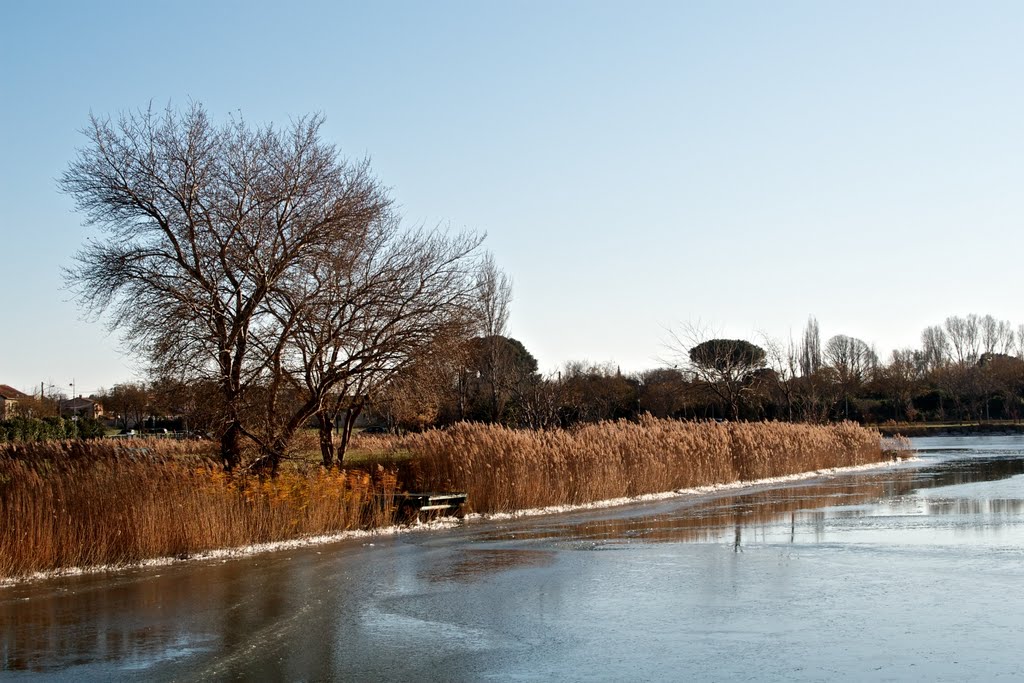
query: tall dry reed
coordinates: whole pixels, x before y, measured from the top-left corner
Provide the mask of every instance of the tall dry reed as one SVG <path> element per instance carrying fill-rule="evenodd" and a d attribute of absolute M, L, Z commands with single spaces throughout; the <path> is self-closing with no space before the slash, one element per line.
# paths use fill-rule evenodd
<path fill-rule="evenodd" d="M 316 467 L 286 471 L 272 481 L 245 474 L 227 475 L 206 455 L 202 444 L 133 440 L 130 445 L 107 442 L 56 442 L 0 445 L 0 576 L 20 576 L 39 571 L 78 566 L 119 565 L 156 557 L 187 556 L 205 550 L 234 547 L 391 523 L 396 482 L 393 474 L 375 470 L 373 475 L 361 471 L 325 470 Z"/>
<path fill-rule="evenodd" d="M 470 508 L 478 512 L 495 512 L 547 506 L 568 505 L 702 486 L 774 477 L 827 468 L 864 464 L 884 460 L 878 433 L 848 422 L 831 426 L 782 423 L 742 423 L 684 422 L 646 417 L 637 422 L 605 422 L 569 430 L 529 431 L 477 424 L 461 424 L 444 431 L 432 431 L 406 437 L 394 446 L 412 452 L 404 484 L 423 490 L 455 490 L 468 492 Z"/>
<path fill-rule="evenodd" d="M 688 423 L 647 417 L 637 422 L 607 422 L 566 430 L 534 431 L 470 424 L 403 437 L 357 436 L 351 446 L 400 469 L 399 477 L 369 459 L 362 470 L 324 470 L 314 465 L 291 467 L 272 480 L 222 472 L 208 443 L 162 441 L 25 443 L 0 445 L 0 576 L 22 576 L 38 571 L 78 566 L 127 564 L 155 557 L 184 556 L 208 550 L 390 524 L 394 517 L 393 497 L 397 490 L 466 491 L 472 511 L 493 512 L 579 503 L 881 461 L 884 457 L 878 433 L 849 423 L 827 426 L 774 423 Z"/>

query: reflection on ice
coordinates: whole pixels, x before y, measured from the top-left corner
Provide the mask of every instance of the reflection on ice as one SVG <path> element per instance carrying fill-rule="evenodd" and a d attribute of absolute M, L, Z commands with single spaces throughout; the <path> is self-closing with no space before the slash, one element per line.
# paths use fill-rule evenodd
<path fill-rule="evenodd" d="M 499 572 L 518 568 L 548 566 L 554 561 L 555 553 L 550 551 L 507 549 L 472 549 L 462 555 L 449 561 L 436 563 L 421 571 L 422 578 L 432 582 L 452 581 L 464 583 L 482 579 Z"/>
<path fill-rule="evenodd" d="M 0 670 L 44 672 L 98 662 L 117 662 L 122 670 L 142 670 L 162 661 L 189 656 L 208 649 L 209 636 L 191 633 L 173 620 L 161 619 L 164 600 L 172 601 L 174 597 L 160 594 L 170 586 L 143 581 L 126 583 L 91 591 L 86 583 L 81 590 L 66 590 L 45 596 L 35 596 L 15 602 L 0 603 L 0 620 L 4 625 L 3 638 L 0 642 Z M 138 611 L 131 620 L 114 619 L 109 616 L 125 604 L 135 605 Z M 87 629 L 73 628 L 84 615 L 103 615 Z"/>
<path fill-rule="evenodd" d="M 925 514 L 932 515 L 1009 516 L 1019 516 L 1024 509 L 1024 501 L 1020 500 L 984 499 L 939 499 L 925 501 Z"/>
<path fill-rule="evenodd" d="M 768 543 L 823 542 L 829 526 L 849 529 L 851 521 L 867 517 L 876 518 L 872 523 L 877 528 L 879 517 L 944 516 L 997 516 L 1001 519 L 979 521 L 978 528 L 988 530 L 997 524 L 1016 524 L 1024 509 L 1024 499 L 1002 497 L 986 498 L 986 487 L 977 487 L 979 483 L 1004 481 L 1024 474 L 1024 455 L 1013 455 L 962 460 L 940 460 L 929 466 L 849 475 L 822 482 L 723 495 L 695 502 L 665 503 L 654 507 L 656 513 L 622 511 L 616 514 L 567 516 L 512 531 L 498 530 L 482 536 L 485 541 L 496 543 L 511 540 L 555 543 L 569 548 L 595 550 L 636 543 L 731 543 L 738 551 L 746 538 Z M 970 498 L 942 496 L 942 491 L 970 484 Z M 885 528 L 901 526 L 895 520 Z"/>

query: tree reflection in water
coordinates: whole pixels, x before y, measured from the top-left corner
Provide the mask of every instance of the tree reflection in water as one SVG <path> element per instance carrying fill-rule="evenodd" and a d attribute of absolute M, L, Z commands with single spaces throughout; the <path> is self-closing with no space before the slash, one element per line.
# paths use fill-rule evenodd
<path fill-rule="evenodd" d="M 1024 458 L 1011 457 L 946 463 L 930 470 L 901 470 L 848 475 L 819 483 L 793 485 L 718 496 L 693 503 L 683 502 L 672 508 L 670 503 L 662 504 L 656 514 L 588 514 L 584 519 L 561 518 L 526 529 L 515 529 L 514 539 L 565 541 L 575 546 L 597 548 L 602 546 L 629 543 L 725 542 L 730 531 L 733 548 L 740 552 L 744 533 L 754 533 L 778 526 L 789 517 L 789 543 L 796 543 L 798 523 L 807 522 L 814 530 L 817 541 L 823 537 L 827 518 L 824 508 L 844 508 L 831 512 L 838 517 L 854 517 L 864 514 L 864 507 L 886 500 L 891 510 L 904 504 L 918 507 L 919 501 L 902 500 L 914 491 L 1003 479 L 1024 473 Z M 962 500 L 938 500 L 926 502 L 927 512 L 937 515 L 952 514 L 991 514 L 1014 515 L 1024 511 L 1024 501 L 1016 500 L 971 498 Z M 512 538 L 509 532 L 497 531 L 483 536 L 483 540 L 498 542 Z"/>

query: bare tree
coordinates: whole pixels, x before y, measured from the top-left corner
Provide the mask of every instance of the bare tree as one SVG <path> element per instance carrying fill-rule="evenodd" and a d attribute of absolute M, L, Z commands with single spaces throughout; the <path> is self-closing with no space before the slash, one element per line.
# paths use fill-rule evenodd
<path fill-rule="evenodd" d="M 111 390 L 101 397 L 105 410 L 113 415 L 122 428 L 141 426 L 147 417 L 150 404 L 150 394 L 145 385 L 141 383 L 121 383 L 114 386 Z"/>
<path fill-rule="evenodd" d="M 877 356 L 872 348 L 862 340 L 844 335 L 834 335 L 825 346 L 824 356 L 830 366 L 836 369 L 845 380 L 849 378 L 859 383 L 865 381 L 876 366 L 878 362 Z"/>
<path fill-rule="evenodd" d="M 804 331 L 802 342 L 799 351 L 799 369 L 802 376 L 810 376 L 816 373 L 822 366 L 822 359 L 819 326 L 815 317 L 810 316 Z"/>
<path fill-rule="evenodd" d="M 560 423 L 560 412 L 565 404 L 569 402 L 570 391 L 566 383 L 562 379 L 560 371 L 549 376 L 537 379 L 526 387 L 522 397 L 522 421 L 525 426 L 534 429 L 547 429 L 557 427 Z"/>
<path fill-rule="evenodd" d="M 562 390 L 562 424 L 571 424 L 581 422 L 594 422 L 634 417 L 638 414 L 639 380 L 622 376 L 620 368 L 612 363 L 594 363 L 587 361 L 570 361 L 565 364 L 560 372 L 560 386 Z"/>
<path fill-rule="evenodd" d="M 786 410 L 786 418 L 789 422 L 794 420 L 794 412 L 797 395 L 797 389 L 795 380 L 803 367 L 812 368 L 809 355 L 805 366 L 806 334 L 805 332 L 805 344 L 798 349 L 791 337 L 786 343 L 770 338 L 766 335 L 762 335 L 762 343 L 766 352 L 768 365 L 772 372 L 769 376 L 774 386 L 774 393 L 781 398 Z"/>
<path fill-rule="evenodd" d="M 243 436 L 259 445 L 263 461 L 276 464 L 297 424 L 318 411 L 329 394 L 356 376 L 361 383 L 373 369 L 390 368 L 414 342 L 406 340 L 387 351 L 383 338 L 422 309 L 450 311 L 444 304 L 423 302 L 451 283 L 457 291 L 440 294 L 463 306 L 465 265 L 475 248 L 475 238 L 449 240 L 434 233 L 407 237 L 395 229 L 390 200 L 365 163 L 350 163 L 320 137 L 321 117 L 300 118 L 285 129 L 247 126 L 240 118 L 215 128 L 199 104 L 183 112 L 147 110 L 123 115 L 117 122 L 94 117 L 85 133 L 89 142 L 61 178 L 61 186 L 104 237 L 86 244 L 66 276 L 89 311 L 110 313 L 110 327 L 120 330 L 130 349 L 147 357 L 159 374 L 216 383 L 221 393 L 221 455 L 228 470 L 239 464 Z M 421 340 L 432 333 L 409 323 L 401 333 Z M 351 352 L 352 336 L 361 338 L 375 352 Z M 446 316 L 426 314 L 423 325 L 438 323 Z"/>
<path fill-rule="evenodd" d="M 947 337 L 949 341 L 954 361 L 960 366 L 975 364 L 978 360 L 981 350 L 980 321 L 976 314 L 970 314 L 964 317 L 954 316 L 947 317 L 944 324 Z"/>
<path fill-rule="evenodd" d="M 824 356 L 830 366 L 836 371 L 843 395 L 844 407 L 844 416 L 849 418 L 849 398 L 863 382 L 869 379 L 878 364 L 877 356 L 873 349 L 862 340 L 844 335 L 836 335 L 829 339 L 825 347 Z"/>
<path fill-rule="evenodd" d="M 289 352 L 282 360 L 285 393 L 293 391 L 304 400 L 284 414 L 283 426 L 261 442 L 270 458 L 280 458 L 295 431 L 314 415 L 319 418 L 321 450 L 325 466 L 332 466 L 335 451 L 331 427 L 342 415 L 339 463 L 355 422 L 372 394 L 426 351 L 467 335 L 472 323 L 476 263 L 473 257 L 481 239 L 466 233 L 453 238 L 438 232 L 401 233 L 393 221 L 374 225 L 355 257 L 325 256 L 318 271 L 308 274 L 313 286 L 302 290 L 306 297 L 284 297 L 279 305 L 285 319 L 293 321 Z M 281 417 L 268 414 L 267 424 L 276 424 Z"/>
<path fill-rule="evenodd" d="M 710 338 L 707 330 L 696 324 L 690 323 L 679 333 L 670 330 L 669 349 L 678 360 L 684 362 L 699 381 L 725 405 L 729 419 L 738 419 L 745 399 L 756 394 L 764 373 L 756 372 L 765 367 L 766 354 L 764 349 L 745 340 Z"/>
<path fill-rule="evenodd" d="M 155 409 L 165 416 L 173 416 L 180 421 L 183 431 L 195 434 L 209 433 L 218 423 L 221 412 L 220 393 L 217 386 L 212 382 L 185 382 L 176 378 L 164 377 L 155 377 L 150 383 L 150 391 Z"/>
<path fill-rule="evenodd" d="M 487 387 L 490 409 L 489 422 L 499 422 L 502 410 L 502 395 L 512 388 L 515 362 L 514 354 L 509 353 L 506 335 L 512 295 L 512 283 L 510 278 L 498 268 L 492 256 L 488 253 L 481 262 L 477 275 L 477 314 L 480 340 L 477 357 L 481 382 Z M 464 393 L 468 387 L 468 377 L 464 374 L 460 382 L 460 405 L 464 416 L 466 397 Z"/>
<path fill-rule="evenodd" d="M 1024 359 L 1006 354 L 983 354 L 979 362 L 988 396 L 986 398 L 986 418 L 989 417 L 990 403 L 993 398 L 1000 399 L 1003 417 L 1012 419 L 1016 421 L 1021 418 L 1021 409 L 1024 405 Z"/>
<path fill-rule="evenodd" d="M 983 418 L 983 409 L 987 399 L 983 370 L 976 364 L 965 364 L 955 363 L 943 367 L 932 374 L 932 380 L 939 389 L 953 401 L 958 419 L 979 420 Z"/>
<path fill-rule="evenodd" d="M 894 419 L 902 418 L 913 419 L 915 414 L 912 404 L 912 398 L 923 376 L 924 360 L 922 353 L 911 349 L 893 350 L 889 364 L 879 369 L 876 378 L 876 383 L 881 393 L 891 400 L 894 408 Z"/>
<path fill-rule="evenodd" d="M 437 340 L 432 346 L 421 350 L 403 369 L 395 373 L 372 398 L 370 405 L 374 414 L 384 418 L 392 429 L 405 429 L 420 430 L 443 421 L 454 421 L 458 416 L 454 409 L 448 412 L 459 374 L 464 366 L 465 341 L 463 337 L 453 336 Z"/>
<path fill-rule="evenodd" d="M 921 337 L 924 361 L 929 373 L 943 366 L 948 360 L 950 351 L 948 338 L 942 326 L 929 326 L 923 331 Z"/>
<path fill-rule="evenodd" d="M 1009 321 L 997 320 L 991 315 L 986 315 L 980 319 L 979 325 L 981 332 L 982 354 L 1000 354 L 1007 355 L 1012 354 L 1015 344 L 1013 327 Z"/>
<path fill-rule="evenodd" d="M 480 336 L 506 336 L 512 298 L 512 282 L 510 277 L 498 267 L 492 254 L 488 253 L 482 258 L 476 274 L 476 307 Z"/>

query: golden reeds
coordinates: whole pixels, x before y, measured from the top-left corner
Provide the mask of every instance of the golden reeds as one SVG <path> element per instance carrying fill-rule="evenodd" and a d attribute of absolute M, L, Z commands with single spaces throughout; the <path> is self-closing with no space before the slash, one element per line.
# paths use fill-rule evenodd
<path fill-rule="evenodd" d="M 685 422 L 644 417 L 638 422 L 604 422 L 568 430 L 532 431 L 463 423 L 443 431 L 432 431 L 407 437 L 395 446 L 412 452 L 405 484 L 423 490 L 454 490 L 468 492 L 470 508 L 478 512 L 497 512 L 528 508 L 576 504 L 709 485 L 776 477 L 821 469 L 864 464 L 884 460 L 878 433 L 853 424 L 813 425 L 783 423 L 741 423 Z"/>
<path fill-rule="evenodd" d="M 767 478 L 820 469 L 877 462 L 885 458 L 878 433 L 850 423 L 824 426 L 778 423 L 683 422 L 646 417 L 637 422 L 606 422 L 565 430 L 533 431 L 467 423 L 404 437 L 356 436 L 351 448 L 370 455 L 359 470 L 325 470 L 307 461 L 284 469 L 274 480 L 221 471 L 211 443 L 153 440 L 22 443 L 0 445 L 0 576 L 22 576 L 41 571 L 77 566 L 126 564 L 157 557 L 183 557 L 204 551 L 391 524 L 394 519 L 393 496 L 398 490 L 467 492 L 471 511 L 492 512 L 583 503 L 701 486 Z"/>
<path fill-rule="evenodd" d="M 202 444 L 132 441 L 130 446 L 108 442 L 54 442 L 0 446 L 0 576 L 19 576 L 57 568 L 126 564 L 157 557 L 185 557 L 198 552 L 390 524 L 396 482 L 393 473 L 312 469 L 288 469 L 272 480 L 245 474 L 226 475 L 217 464 L 202 456 Z"/>

